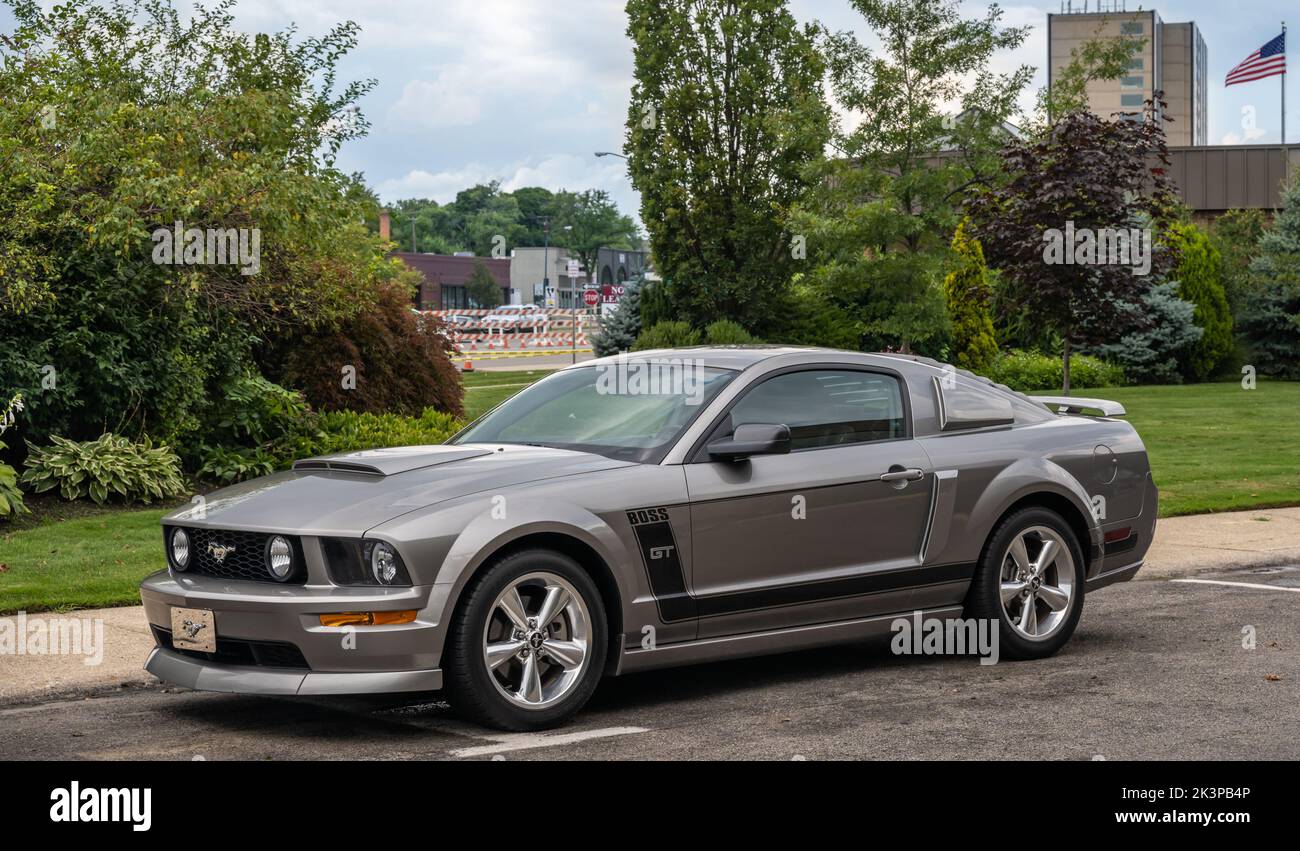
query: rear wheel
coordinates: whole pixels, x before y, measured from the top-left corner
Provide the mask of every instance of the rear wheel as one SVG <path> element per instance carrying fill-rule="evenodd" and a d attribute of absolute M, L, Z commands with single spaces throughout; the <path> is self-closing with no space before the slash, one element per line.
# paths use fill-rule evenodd
<path fill-rule="evenodd" d="M 1069 640 L 1080 618 L 1084 599 L 1084 556 L 1076 534 L 1060 516 L 1049 509 L 1029 508 L 1016 512 L 998 525 L 985 547 L 970 590 L 967 611 L 972 617 L 998 619 L 1001 655 L 1013 659 L 1039 659 L 1055 654 Z"/>
<path fill-rule="evenodd" d="M 536 549 L 510 554 L 489 568 L 468 587 L 448 638 L 447 696 L 458 713 L 478 722 L 510 730 L 532 730 L 558 725 L 573 715 L 589 700 L 603 669 L 607 644 L 606 616 L 597 588 L 587 573 L 575 561 L 558 552 Z"/>

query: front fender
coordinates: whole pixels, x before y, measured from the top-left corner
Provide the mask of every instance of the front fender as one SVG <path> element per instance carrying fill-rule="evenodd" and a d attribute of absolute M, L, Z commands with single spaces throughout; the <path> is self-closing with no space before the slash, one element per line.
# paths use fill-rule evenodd
<path fill-rule="evenodd" d="M 608 567 L 618 593 L 622 622 L 627 622 L 630 602 L 636 594 L 620 565 L 636 564 L 637 555 L 631 552 L 605 520 L 584 507 L 559 499 L 506 492 L 502 494 L 480 494 L 405 515 L 371 530 L 368 535 L 394 542 L 403 553 L 411 553 L 409 566 L 418 584 L 434 584 L 434 598 L 445 601 L 438 621 L 446 628 L 467 583 L 495 554 L 530 535 L 557 534 L 576 540 L 591 549 Z"/>
<path fill-rule="evenodd" d="M 503 502 L 477 514 L 464 529 L 452 545 L 435 579 L 435 584 L 453 585 L 452 599 L 456 598 L 468 580 L 497 552 L 530 535 L 550 533 L 570 537 L 588 546 L 610 567 L 622 600 L 627 600 L 632 591 L 626 587 L 622 572 L 612 568 L 616 565 L 632 563 L 636 556 L 628 551 L 616 532 L 601 518 L 586 508 L 572 504 L 530 497 L 506 496 Z"/>

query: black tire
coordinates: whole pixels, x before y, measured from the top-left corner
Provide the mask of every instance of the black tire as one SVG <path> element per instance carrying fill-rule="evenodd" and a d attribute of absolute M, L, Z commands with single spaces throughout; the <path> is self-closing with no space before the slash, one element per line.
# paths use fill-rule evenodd
<path fill-rule="evenodd" d="M 464 591 L 448 635 L 445 653 L 445 695 L 455 711 L 468 720 L 505 730 L 522 731 L 545 729 L 565 723 L 584 706 L 597 686 L 603 672 L 608 643 L 607 620 L 598 588 L 590 576 L 571 558 L 561 553 L 545 549 L 527 549 L 504 556 L 474 578 Z M 555 574 L 568 582 L 581 596 L 589 618 L 589 647 L 583 672 L 562 699 L 550 706 L 534 709 L 518 705 L 500 693 L 483 654 L 484 635 L 497 597 L 519 578 L 540 571 Z"/>
<path fill-rule="evenodd" d="M 1060 515 L 1050 509 L 1033 507 L 1020 510 L 1003 519 L 992 532 L 981 555 L 966 602 L 966 617 L 995 619 L 999 622 L 1000 657 L 1016 660 L 1040 659 L 1054 655 L 1067 643 L 1077 626 L 1083 608 L 1086 565 L 1082 548 L 1075 533 Z M 1029 639 L 1013 629 L 1000 598 L 1003 562 L 1009 548 L 1017 536 L 1034 526 L 1045 526 L 1057 532 L 1069 548 L 1074 567 L 1073 590 L 1062 622 L 1051 634 L 1041 639 Z"/>

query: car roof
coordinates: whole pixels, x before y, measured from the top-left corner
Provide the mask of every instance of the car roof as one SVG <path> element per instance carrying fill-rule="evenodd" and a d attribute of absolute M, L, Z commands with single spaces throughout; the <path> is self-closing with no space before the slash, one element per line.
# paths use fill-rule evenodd
<path fill-rule="evenodd" d="M 817 347 L 808 347 L 771 344 L 765 345 L 704 346 L 659 349 L 631 352 L 588 361 L 575 365 L 579 367 L 616 362 L 620 359 L 635 361 L 672 359 L 690 359 L 700 361 L 707 367 L 737 370 L 743 370 L 757 363 L 781 356 L 803 354 L 826 354 L 829 360 L 860 361 L 865 357 L 877 357 L 858 352 Z"/>
<path fill-rule="evenodd" d="M 616 362 L 621 358 L 628 360 L 698 359 L 707 367 L 742 370 L 767 360 L 784 356 L 799 355 L 806 356 L 794 362 L 813 362 L 809 356 L 824 356 L 827 362 L 885 367 L 921 376 L 941 375 L 951 372 L 982 385 L 990 390 L 1008 395 L 1040 408 L 1044 406 L 1033 402 L 1024 394 L 972 372 L 924 356 L 901 353 L 871 353 L 822 347 L 759 344 L 750 345 L 682 347 L 631 352 L 579 363 L 563 368 L 570 369 Z"/>

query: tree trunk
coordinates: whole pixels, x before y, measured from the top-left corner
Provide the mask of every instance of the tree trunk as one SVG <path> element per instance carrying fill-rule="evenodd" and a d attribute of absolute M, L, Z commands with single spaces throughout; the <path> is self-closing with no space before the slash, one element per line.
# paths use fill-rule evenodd
<path fill-rule="evenodd" d="M 1070 396 L 1070 362 L 1071 346 L 1068 336 L 1064 338 L 1063 347 L 1063 385 L 1062 392 L 1064 396 Z"/>

